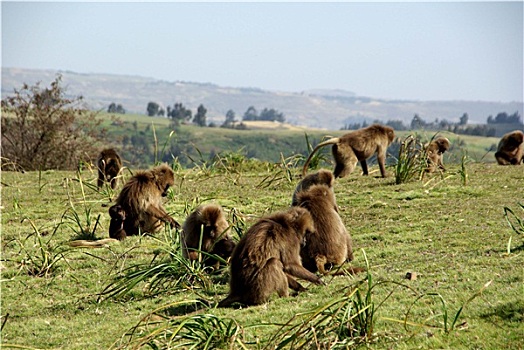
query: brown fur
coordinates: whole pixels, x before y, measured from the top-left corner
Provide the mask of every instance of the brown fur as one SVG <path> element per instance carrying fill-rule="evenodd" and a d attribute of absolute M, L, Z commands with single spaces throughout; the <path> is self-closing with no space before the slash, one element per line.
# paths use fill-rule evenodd
<path fill-rule="evenodd" d="M 428 144 L 426 145 L 427 165 L 426 172 L 432 173 L 438 170 L 446 171 L 443 163 L 443 155 L 450 147 L 450 141 L 446 138 L 441 136 L 434 139 Z"/>
<path fill-rule="evenodd" d="M 229 258 L 234 248 L 235 244 L 231 238 L 227 233 L 229 226 L 226 220 L 221 206 L 214 204 L 206 204 L 198 207 L 189 215 L 184 223 L 181 237 L 183 248 L 183 256 L 191 260 L 198 260 L 199 255 L 197 250 L 218 255 L 226 260 Z M 209 265 L 217 265 L 218 262 L 214 259 L 204 258 L 205 262 Z"/>
<path fill-rule="evenodd" d="M 393 128 L 377 124 L 371 126 L 350 132 L 338 138 L 332 138 L 321 143 L 311 152 L 303 168 L 303 176 L 306 174 L 310 160 L 317 150 L 326 145 L 333 145 L 332 152 L 336 163 L 334 171 L 335 178 L 342 178 L 349 174 L 355 169 L 357 162 L 360 162 L 363 171 L 363 175 L 368 175 L 367 159 L 376 154 L 382 177 L 386 177 L 385 166 L 386 154 L 388 146 L 392 143 L 395 136 Z"/>
<path fill-rule="evenodd" d="M 297 206 L 297 193 L 301 191 L 305 191 L 314 185 L 319 184 L 324 184 L 328 186 L 332 191 L 333 189 L 335 179 L 333 173 L 324 169 L 322 169 L 314 173 L 304 176 L 302 180 L 298 184 L 293 194 L 292 201 L 292 206 Z"/>
<path fill-rule="evenodd" d="M 275 291 L 281 297 L 287 297 L 289 293 L 288 287 L 298 291 L 306 290 L 292 276 L 307 280 L 317 284 L 323 284 L 320 278 L 303 267 L 300 261 L 300 246 L 304 239 L 305 232 L 314 231 L 313 221 L 308 211 L 302 208 L 292 207 L 286 211 L 278 212 L 265 217 L 256 222 L 241 239 L 234 251 L 231 260 L 230 270 L 231 274 L 230 281 L 230 291 L 228 297 L 219 303 L 219 307 L 229 306 L 235 302 L 248 305 L 258 305 L 266 302 Z"/>
<path fill-rule="evenodd" d="M 116 188 L 118 180 L 118 176 L 122 167 L 122 162 L 120 157 L 116 151 L 112 148 L 108 148 L 101 151 L 97 159 L 98 175 L 98 179 L 97 184 L 98 188 L 102 187 L 104 182 L 109 182 L 112 189 Z"/>
<path fill-rule="evenodd" d="M 524 162 L 524 135 L 523 131 L 519 130 L 514 130 L 514 131 L 504 134 L 498 144 L 497 151 L 495 157 L 499 165 L 519 165 Z"/>
<path fill-rule="evenodd" d="M 297 198 L 298 206 L 306 209 L 310 212 L 315 224 L 315 230 L 306 234 L 306 244 L 301 250 L 302 263 L 305 268 L 312 272 L 318 271 L 323 274 L 327 274 L 326 267 L 343 265 L 346 261 L 352 261 L 353 257 L 352 240 L 339 215 L 335 209 L 336 203 L 334 195 L 332 191 L 328 186 L 320 184 L 312 186 L 306 191 L 302 191 L 297 194 Z"/>
<path fill-rule="evenodd" d="M 126 214 L 123 226 L 126 235 L 134 235 L 146 232 L 153 233 L 159 230 L 162 226 L 162 222 L 168 223 L 173 227 L 179 228 L 180 224 L 168 214 L 163 207 L 162 202 L 162 197 L 166 197 L 169 187 L 174 185 L 174 171 L 166 164 L 162 164 L 150 170 L 144 171 L 137 171 L 133 177 L 129 179 L 122 189 L 116 202 Z"/>
<path fill-rule="evenodd" d="M 109 228 L 109 237 L 119 240 L 123 240 L 127 236 L 124 228 L 124 224 L 126 217 L 126 213 L 120 205 L 116 204 L 109 208 L 109 214 L 111 218 Z"/>

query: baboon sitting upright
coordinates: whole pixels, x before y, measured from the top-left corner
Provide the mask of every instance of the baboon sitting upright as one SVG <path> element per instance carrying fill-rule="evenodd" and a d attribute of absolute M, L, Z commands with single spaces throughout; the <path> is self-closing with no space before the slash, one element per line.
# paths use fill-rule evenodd
<path fill-rule="evenodd" d="M 191 260 L 197 260 L 199 257 L 199 250 L 206 253 L 215 254 L 226 260 L 230 257 L 235 246 L 234 242 L 227 232 L 229 228 L 221 206 L 214 204 L 206 204 L 198 207 L 189 215 L 183 225 L 183 229 L 181 235 L 182 248 L 183 256 Z M 201 258 L 208 265 L 217 265 L 218 261 L 205 256 Z"/>
<path fill-rule="evenodd" d="M 302 259 L 302 263 L 305 268 L 312 272 L 318 271 L 323 274 L 327 273 L 326 268 L 343 265 L 346 261 L 353 261 L 353 253 L 351 236 L 346 229 L 336 209 L 336 203 L 333 191 L 326 185 L 321 184 L 314 185 L 308 189 L 297 193 L 297 205 L 308 210 L 312 217 L 315 224 L 315 230 L 307 233 L 305 237 L 305 244 L 301 249 L 300 254 Z"/>
<path fill-rule="evenodd" d="M 124 229 L 124 224 L 126 217 L 126 213 L 120 205 L 117 204 L 110 207 L 108 211 L 111 219 L 109 229 L 109 237 L 119 240 L 123 240 L 127 235 Z"/>
<path fill-rule="evenodd" d="M 232 255 L 230 266 L 230 291 L 228 297 L 219 303 L 219 307 L 229 306 L 234 303 L 239 303 L 247 305 L 257 305 L 267 302 L 270 296 L 276 291 L 281 298 L 289 295 L 288 287 L 298 291 L 303 291 L 304 287 L 291 276 L 304 279 L 317 284 L 323 284 L 320 278 L 303 267 L 300 261 L 300 246 L 304 239 L 305 234 L 314 230 L 314 224 L 310 214 L 305 208 L 293 207 L 286 211 L 274 213 L 261 219 L 251 227 L 238 243 Z"/>
<path fill-rule="evenodd" d="M 297 206 L 297 201 L 296 197 L 298 192 L 302 191 L 306 191 L 308 189 L 312 186 L 318 184 L 324 184 L 328 186 L 332 191 L 333 189 L 335 179 L 333 173 L 329 171 L 324 169 L 320 169 L 320 170 L 314 173 L 304 176 L 302 180 L 297 185 L 293 194 L 292 201 L 292 206 Z"/>
<path fill-rule="evenodd" d="M 450 141 L 445 137 L 440 136 L 434 139 L 428 144 L 425 147 L 427 158 L 427 165 L 426 172 L 432 173 L 439 169 L 445 171 L 443 163 L 443 155 L 450 147 Z"/>
<path fill-rule="evenodd" d="M 392 143 L 395 136 L 394 129 L 390 127 L 377 124 L 374 124 L 365 128 L 350 132 L 340 137 L 328 139 L 316 146 L 309 156 L 303 168 L 303 175 L 306 174 L 310 160 L 317 150 L 326 145 L 332 145 L 332 152 L 336 163 L 334 171 L 335 178 L 342 178 L 349 174 L 355 169 L 357 162 L 360 162 L 363 171 L 363 175 L 368 175 L 367 159 L 376 154 L 382 177 L 386 177 L 385 164 L 387 150 L 388 146 Z"/>
<path fill-rule="evenodd" d="M 125 214 L 125 219 L 123 225 L 123 230 L 126 235 L 135 235 L 146 232 L 153 233 L 157 231 L 162 227 L 162 223 L 168 223 L 173 227 L 179 228 L 180 224 L 166 212 L 162 204 L 162 200 L 167 194 L 170 187 L 174 185 L 174 171 L 166 164 L 162 164 L 150 170 L 144 171 L 137 171 L 134 176 L 129 179 L 122 189 L 116 201 L 116 205 L 119 205 Z"/>
<path fill-rule="evenodd" d="M 514 130 L 514 131 L 504 134 L 498 143 L 497 152 L 495 153 L 495 157 L 499 165 L 520 165 L 524 160 L 524 132 L 520 130 Z"/>
<path fill-rule="evenodd" d="M 98 179 L 97 184 L 98 188 L 102 187 L 104 182 L 106 181 L 110 183 L 112 189 L 116 188 L 118 176 L 122 167 L 122 162 L 120 157 L 116 151 L 112 148 L 108 148 L 101 151 L 97 159 L 98 175 Z"/>

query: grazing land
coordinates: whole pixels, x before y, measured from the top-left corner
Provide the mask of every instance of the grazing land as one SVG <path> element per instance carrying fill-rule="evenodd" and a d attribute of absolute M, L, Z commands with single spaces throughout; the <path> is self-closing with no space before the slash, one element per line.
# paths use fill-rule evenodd
<path fill-rule="evenodd" d="M 106 238 L 109 224 L 108 206 L 117 193 L 108 188 L 96 189 L 96 170 L 87 166 L 77 172 L 48 171 L 38 172 L 2 172 L 1 293 L 1 348 L 76 349 L 146 348 L 204 348 L 208 347 L 257 349 L 283 347 L 298 348 L 302 340 L 305 348 L 353 348 L 369 346 L 374 349 L 521 349 L 524 336 L 524 301 L 523 297 L 524 237 L 512 230 L 506 219 L 504 208 L 510 207 L 518 218 L 524 219 L 524 212 L 518 203 L 523 203 L 524 166 L 503 167 L 470 159 L 462 164 L 449 164 L 447 172 L 396 185 L 392 167 L 388 167 L 389 178 L 377 178 L 378 166 L 372 166 L 368 177 L 360 176 L 360 169 L 335 184 L 339 212 L 353 239 L 355 254 L 354 266 L 368 267 L 368 272 L 353 276 L 325 276 L 326 287 L 303 283 L 308 289 L 297 296 L 286 298 L 273 297 L 266 305 L 236 309 L 219 309 L 214 306 L 227 295 L 227 268 L 210 275 L 197 266 L 183 265 L 177 232 L 167 230 L 155 235 L 136 236 L 95 249 L 69 247 L 67 243 L 76 238 Z M 284 161 L 276 164 L 250 160 L 238 154 L 223 161 L 176 170 L 175 185 L 165 203 L 167 209 L 179 223 L 199 204 L 215 201 L 225 208 L 235 240 L 261 216 L 288 207 L 301 170 Z M 350 301 L 347 315 L 362 306 L 357 316 L 374 311 L 364 334 L 346 331 L 357 327 L 358 316 L 338 323 L 327 317 L 322 322 L 310 315 L 328 315 L 342 297 Z M 295 342 L 286 343 L 292 333 L 290 326 L 304 324 L 304 334 L 296 334 Z M 322 333 L 322 328 L 335 325 L 338 331 Z M 356 290 L 369 297 L 365 300 L 357 300 Z M 193 300 L 207 300 L 209 304 L 205 306 Z"/>

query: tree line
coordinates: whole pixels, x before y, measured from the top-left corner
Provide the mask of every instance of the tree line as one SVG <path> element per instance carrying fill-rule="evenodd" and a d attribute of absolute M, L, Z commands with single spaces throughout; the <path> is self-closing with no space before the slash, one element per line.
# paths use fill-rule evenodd
<path fill-rule="evenodd" d="M 449 121 L 445 119 L 439 120 L 438 118 L 431 122 L 426 121 L 417 114 L 414 115 L 409 125 L 405 125 L 401 120 L 389 120 L 386 122 L 376 120 L 372 123 L 380 123 L 392 127 L 396 130 L 424 130 L 447 131 L 457 134 L 491 137 L 495 137 L 497 133 L 497 125 L 515 125 L 515 128 L 522 128 L 522 118 L 517 110 L 514 114 L 509 114 L 506 112 L 500 112 L 494 118 L 491 114 L 487 119 L 487 124 L 468 125 L 469 117 L 466 112 L 459 118 L 459 122 L 455 123 Z M 365 121 L 361 123 L 348 123 L 340 130 L 356 130 L 370 125 Z"/>

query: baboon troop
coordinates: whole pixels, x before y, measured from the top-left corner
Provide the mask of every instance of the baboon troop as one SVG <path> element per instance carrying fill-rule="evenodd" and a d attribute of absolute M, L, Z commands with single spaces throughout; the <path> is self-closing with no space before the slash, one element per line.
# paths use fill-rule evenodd
<path fill-rule="evenodd" d="M 174 185 L 174 171 L 166 164 L 162 164 L 149 170 L 143 171 L 137 171 L 126 183 L 123 187 L 116 201 L 116 205 L 120 206 L 119 210 L 123 210 L 125 218 L 123 222 L 123 226 L 120 231 L 120 240 L 130 235 L 135 235 L 146 232 L 153 233 L 159 230 L 165 222 L 175 228 L 180 228 L 179 223 L 168 214 L 163 207 L 162 202 L 163 197 L 167 196 L 168 189 Z M 118 216 L 116 216 L 115 223 L 115 227 L 117 224 Z"/>
<path fill-rule="evenodd" d="M 425 147 L 427 158 L 427 165 L 426 172 L 432 173 L 438 170 L 446 171 L 443 164 L 443 153 L 450 149 L 450 141 L 445 137 L 440 136 L 434 139 L 428 144 Z"/>
<path fill-rule="evenodd" d="M 313 219 L 307 210 L 299 207 L 293 207 L 285 211 L 277 212 L 263 218 L 253 225 L 241 239 L 233 252 L 230 264 L 230 291 L 228 296 L 217 305 L 221 308 L 237 303 L 248 305 L 257 305 L 267 302 L 271 295 L 276 292 L 281 298 L 289 295 L 288 287 L 298 292 L 306 289 L 297 281 L 293 277 L 301 278 L 316 284 L 324 284 L 320 278 L 303 267 L 300 260 L 300 248 L 306 235 L 315 230 Z"/>
<path fill-rule="evenodd" d="M 183 256 L 191 260 L 199 260 L 199 251 L 217 255 L 226 260 L 230 257 L 235 246 L 234 242 L 227 232 L 229 228 L 221 206 L 214 204 L 206 204 L 198 207 L 189 215 L 183 225 L 181 236 L 182 248 Z M 216 265 L 218 262 L 214 259 L 205 256 L 201 258 L 207 265 Z"/>
<path fill-rule="evenodd" d="M 520 130 L 514 130 L 514 131 L 504 134 L 498 143 L 497 152 L 495 153 L 495 157 L 499 165 L 519 165 L 524 162 L 524 132 Z"/>
<path fill-rule="evenodd" d="M 350 235 L 346 229 L 336 209 L 337 205 L 335 199 L 334 193 L 330 187 L 324 184 L 318 184 L 311 187 L 296 194 L 297 202 L 297 206 L 307 209 L 311 215 L 315 226 L 315 230 L 307 232 L 305 243 L 300 252 L 303 266 L 311 272 L 319 272 L 325 275 L 332 266 L 340 266 L 347 261 L 353 261 L 353 255 L 352 243 Z"/>
<path fill-rule="evenodd" d="M 267 302 L 275 292 L 280 297 L 290 296 L 290 287 L 295 293 L 306 290 L 296 278 L 323 286 L 321 276 L 338 274 L 334 269 L 354 260 L 352 239 L 339 213 L 334 190 L 335 180 L 351 174 L 359 161 L 364 175 L 368 175 L 367 159 L 376 154 L 381 176 L 386 178 L 385 163 L 387 150 L 396 135 L 391 127 L 374 124 L 336 138 L 331 138 L 317 145 L 307 159 L 302 170 L 303 177 L 293 192 L 291 207 L 286 210 L 273 212 L 257 220 L 236 243 L 228 232 L 230 228 L 222 207 L 218 204 L 204 204 L 197 207 L 187 217 L 180 232 L 182 256 L 191 261 L 197 261 L 216 270 L 224 260 L 229 266 L 230 275 L 228 296 L 217 304 L 220 308 L 235 305 L 258 305 Z M 164 210 L 162 200 L 174 184 L 174 172 L 166 163 L 148 170 L 137 171 L 124 185 L 114 205 L 109 208 L 109 238 L 98 242 L 84 241 L 75 241 L 70 244 L 76 247 L 102 247 L 113 241 L 122 240 L 128 236 L 146 232 L 155 233 L 165 224 L 178 229 L 181 225 Z M 521 164 L 524 160 L 524 133 L 518 129 L 502 136 L 495 154 L 497 162 L 502 165 Z M 116 180 L 121 168 L 121 159 L 113 149 L 104 149 L 98 158 L 98 188 L 106 181 L 110 182 L 112 188 L 116 188 Z M 450 142 L 446 137 L 438 136 L 423 147 L 427 158 L 426 172 L 444 171 L 443 154 L 450 149 Z M 311 158 L 322 147 L 331 145 L 336 167 L 331 171 L 323 169 L 306 175 Z M 366 270 L 356 267 L 350 267 L 343 272 L 357 273 Z"/>
<path fill-rule="evenodd" d="M 377 124 L 376 124 L 354 131 L 348 133 L 340 137 L 329 139 L 317 145 L 306 160 L 303 169 L 303 175 L 305 176 L 310 161 L 313 156 L 320 148 L 328 145 L 332 145 L 332 153 L 336 163 L 334 171 L 335 178 L 342 178 L 353 172 L 356 166 L 357 162 L 360 162 L 364 175 L 368 175 L 367 159 L 376 154 L 382 178 L 386 177 L 385 164 L 387 149 L 389 145 L 393 142 L 395 135 L 393 128 Z"/>
<path fill-rule="evenodd" d="M 109 182 L 112 189 L 116 189 L 118 177 L 122 167 L 122 162 L 120 157 L 116 151 L 112 148 L 108 148 L 101 151 L 97 159 L 98 175 L 98 179 L 97 184 L 98 188 L 101 188 L 105 182 Z"/>

